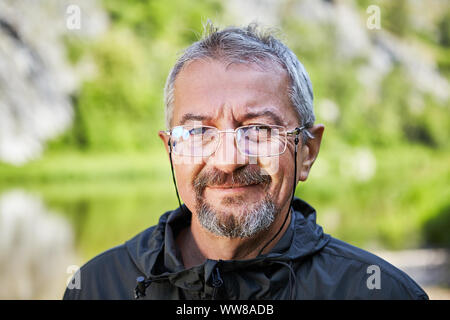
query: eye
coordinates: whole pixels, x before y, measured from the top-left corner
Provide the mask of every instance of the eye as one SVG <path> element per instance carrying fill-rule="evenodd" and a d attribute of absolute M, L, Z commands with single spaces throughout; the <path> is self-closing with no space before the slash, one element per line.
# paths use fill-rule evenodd
<path fill-rule="evenodd" d="M 272 129 L 270 126 L 266 125 L 265 125 L 259 124 L 261 125 L 256 125 L 254 126 L 254 130 L 261 131 L 268 131 Z"/>
<path fill-rule="evenodd" d="M 250 141 L 257 142 L 262 136 L 260 135 L 264 135 L 266 136 L 270 134 L 270 130 L 271 130 L 270 126 L 265 125 L 261 125 L 257 124 L 259 125 L 252 125 L 242 128 L 243 136 L 245 139 Z M 239 133 L 238 138 L 241 138 L 241 135 Z"/>
<path fill-rule="evenodd" d="M 196 136 L 201 135 L 205 132 L 207 128 L 203 127 L 195 127 L 189 130 L 189 134 L 192 136 Z"/>
<path fill-rule="evenodd" d="M 270 133 L 272 129 L 269 125 L 257 124 L 259 125 L 253 125 L 246 127 L 244 131 L 245 131 L 247 135 L 251 136 L 260 135 L 261 133 L 265 133 L 270 134 Z"/>
<path fill-rule="evenodd" d="M 249 130 L 254 131 L 271 130 L 272 128 L 272 126 L 267 124 L 256 123 L 254 124 L 250 124 L 244 127 L 246 131 Z"/>

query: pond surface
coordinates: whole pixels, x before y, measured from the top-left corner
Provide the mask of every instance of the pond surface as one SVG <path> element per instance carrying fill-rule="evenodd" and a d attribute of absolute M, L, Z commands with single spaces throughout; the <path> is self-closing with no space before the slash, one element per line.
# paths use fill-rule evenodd
<path fill-rule="evenodd" d="M 45 185 L 7 188 L 0 189 L 0 284 L 0 299 L 58 299 L 62 296 L 66 282 L 74 272 L 72 266 L 80 266 L 98 254 L 129 239 L 146 228 L 156 224 L 160 216 L 166 211 L 174 209 L 178 204 L 170 180 L 167 186 L 142 181 L 126 182 L 112 183 L 49 184 Z"/>

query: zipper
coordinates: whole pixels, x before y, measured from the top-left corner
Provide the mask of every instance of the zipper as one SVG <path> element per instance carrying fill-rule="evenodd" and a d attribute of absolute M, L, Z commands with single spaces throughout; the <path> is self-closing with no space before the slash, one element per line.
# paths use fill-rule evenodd
<path fill-rule="evenodd" d="M 212 300 L 215 300 L 217 293 L 219 289 L 223 284 L 223 280 L 220 274 L 220 271 L 218 266 L 216 266 L 212 274 L 212 286 L 214 287 L 213 291 Z"/>

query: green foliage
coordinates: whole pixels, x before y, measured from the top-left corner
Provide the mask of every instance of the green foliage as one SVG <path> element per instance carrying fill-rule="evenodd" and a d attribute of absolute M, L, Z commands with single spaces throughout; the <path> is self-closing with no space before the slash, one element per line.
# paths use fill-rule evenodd
<path fill-rule="evenodd" d="M 424 233 L 427 243 L 436 246 L 449 247 L 450 243 L 450 203 L 448 201 L 446 205 L 438 209 L 435 214 L 426 221 L 424 225 Z"/>
<path fill-rule="evenodd" d="M 378 92 L 365 89 L 359 82 L 357 71 L 362 62 L 360 58 L 344 59 L 337 54 L 338 38 L 334 29 L 326 25 L 315 25 L 301 22 L 287 10 L 282 23 L 282 29 L 286 32 L 289 43 L 310 74 L 314 88 L 316 113 L 321 107 L 321 102 L 325 99 L 334 101 L 340 110 L 336 121 L 322 120 L 318 111 L 318 122 L 325 122 L 326 128 L 319 157 L 312 170 L 310 180 L 296 194 L 318 207 L 318 220 L 336 236 L 362 246 L 385 246 L 398 249 L 410 246 L 425 245 L 449 246 L 446 224 L 428 222 L 422 234 L 425 221 L 447 221 L 442 207 L 449 203 L 449 162 L 450 120 L 448 102 L 438 101 L 429 95 L 419 93 L 412 85 L 411 75 L 398 64 L 382 80 Z M 444 75 L 448 64 L 448 50 L 439 44 L 432 33 L 419 33 L 410 26 L 408 9 L 406 1 L 358 1 L 363 13 L 368 5 L 375 4 L 381 6 L 382 26 L 398 36 L 409 39 L 414 37 L 435 56 Z M 355 150 L 368 147 L 376 157 L 376 174 L 368 181 L 355 180 L 345 163 L 352 162 Z M 441 30 L 445 27 L 445 23 L 440 26 Z"/>
<path fill-rule="evenodd" d="M 96 70 L 92 78 L 84 82 L 80 90 L 75 97 L 75 120 L 72 128 L 49 145 L 51 150 L 72 149 L 104 151 L 119 150 L 149 150 L 158 143 L 156 132 L 164 127 L 163 89 L 167 75 L 175 57 L 180 48 L 197 39 L 202 27 L 199 21 L 205 21 L 207 16 L 214 15 L 221 10 L 220 2 L 208 0 L 194 2 L 178 1 L 145 1 L 104 1 L 104 6 L 107 10 L 113 25 L 102 38 L 93 42 L 84 42 L 77 38 L 65 38 L 69 61 L 76 63 L 86 59 L 93 62 Z"/>
<path fill-rule="evenodd" d="M 407 2 L 407 0 L 397 0 L 395 1 L 382 1 L 382 6 L 384 15 L 383 20 L 383 24 L 387 29 L 400 36 L 405 36 L 411 28 L 409 9 Z"/>
<path fill-rule="evenodd" d="M 102 251 L 125 240 L 156 222 L 160 214 L 177 206 L 166 153 L 156 133 L 164 127 L 163 89 L 167 75 L 181 49 L 198 39 L 205 18 L 222 19 L 223 10 L 219 1 L 104 0 L 103 5 L 110 17 L 111 25 L 107 32 L 98 39 L 89 41 L 74 37 L 64 38 L 69 61 L 75 65 L 88 60 L 94 67 L 94 72 L 73 96 L 75 115 L 73 126 L 50 144 L 43 158 L 21 167 L 0 164 L 0 191 L 18 187 L 40 194 L 48 205 L 68 217 L 75 229 L 77 244 L 85 260 Z M 289 47 L 293 49 L 308 71 L 314 87 L 317 121 L 327 125 L 320 153 L 307 182 L 298 187 L 297 194 L 317 209 L 319 223 L 332 235 L 357 245 L 402 248 L 423 245 L 450 246 L 448 234 L 450 163 L 449 151 L 450 123 L 448 103 L 417 92 L 411 82 L 411 76 L 400 66 L 396 66 L 383 78 L 377 92 L 364 87 L 358 78 L 359 67 L 365 63 L 363 56 L 345 60 L 337 51 L 338 38 L 332 25 L 318 25 L 300 21 L 286 6 L 279 25 Z M 383 31 L 420 43 L 435 60 L 443 76 L 450 77 L 450 58 L 448 43 L 448 13 L 437 23 L 436 30 L 420 32 L 412 29 L 407 1 L 371 1 L 361 0 L 357 3 L 363 16 L 368 5 L 381 5 Z M 366 148 L 375 158 L 374 174 L 367 179 L 360 179 L 354 168 L 357 151 Z M 323 120 L 320 114 L 321 103 L 326 100 L 335 101 L 339 114 L 335 121 Z"/>
<path fill-rule="evenodd" d="M 446 47 L 450 47 L 450 10 L 448 10 L 444 16 L 442 18 L 438 25 L 439 35 L 439 43 L 444 46 Z"/>

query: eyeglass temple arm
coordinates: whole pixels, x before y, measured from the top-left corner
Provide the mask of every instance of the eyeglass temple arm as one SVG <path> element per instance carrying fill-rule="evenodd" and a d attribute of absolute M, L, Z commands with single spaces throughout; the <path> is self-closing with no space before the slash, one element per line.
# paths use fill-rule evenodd
<path fill-rule="evenodd" d="M 307 130 L 306 130 L 305 126 L 300 126 L 302 127 L 298 127 L 291 131 L 289 131 L 288 130 L 287 135 L 292 136 L 298 136 L 304 129 L 307 135 L 309 137 L 307 138 L 314 139 L 314 136 Z"/>

